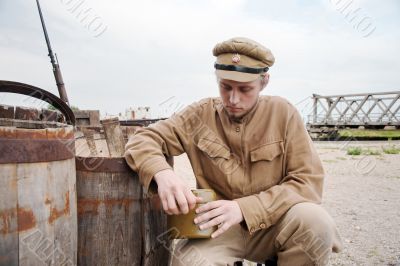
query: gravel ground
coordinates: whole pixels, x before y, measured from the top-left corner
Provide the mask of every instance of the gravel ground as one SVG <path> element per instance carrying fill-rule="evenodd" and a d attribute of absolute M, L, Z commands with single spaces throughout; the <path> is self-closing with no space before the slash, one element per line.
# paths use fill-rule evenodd
<path fill-rule="evenodd" d="M 384 142 L 380 141 L 370 142 L 356 142 L 314 142 L 324 164 L 326 175 L 323 202 L 324 206 L 336 221 L 343 240 L 344 248 L 341 253 L 332 255 L 330 265 L 383 265 L 400 266 L 400 155 L 383 154 L 382 146 L 395 145 L 400 148 L 400 141 Z M 175 169 L 179 175 L 185 178 L 191 187 L 195 187 L 194 175 L 186 155 L 175 157 Z M 379 151 L 381 155 L 363 155 L 353 156 L 345 154 L 348 147 L 360 147 L 364 150 Z"/>

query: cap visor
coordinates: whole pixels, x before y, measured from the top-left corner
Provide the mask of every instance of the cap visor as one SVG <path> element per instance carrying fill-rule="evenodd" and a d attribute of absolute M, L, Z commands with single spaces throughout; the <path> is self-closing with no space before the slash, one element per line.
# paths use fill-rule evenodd
<path fill-rule="evenodd" d="M 253 81 L 260 77 L 260 74 L 253 74 L 240 72 L 234 71 L 219 70 L 215 70 L 215 72 L 218 78 L 236 81 L 241 82 L 248 82 Z"/>

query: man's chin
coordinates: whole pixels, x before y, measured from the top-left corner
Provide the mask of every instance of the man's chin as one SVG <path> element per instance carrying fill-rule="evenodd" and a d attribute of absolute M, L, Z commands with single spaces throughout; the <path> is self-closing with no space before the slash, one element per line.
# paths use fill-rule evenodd
<path fill-rule="evenodd" d="M 234 120 L 240 119 L 246 114 L 243 112 L 228 112 L 228 114 L 231 119 L 236 119 Z"/>
<path fill-rule="evenodd" d="M 224 107 L 224 108 L 228 115 L 231 119 L 240 119 L 248 112 L 244 110 L 238 110 L 235 112 L 231 110 L 229 109 L 231 108 Z"/>

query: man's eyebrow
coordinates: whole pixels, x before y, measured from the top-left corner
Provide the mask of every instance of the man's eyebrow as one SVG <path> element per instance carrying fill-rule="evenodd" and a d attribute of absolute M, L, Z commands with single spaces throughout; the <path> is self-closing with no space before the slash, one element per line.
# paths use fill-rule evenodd
<path fill-rule="evenodd" d="M 247 85 L 243 85 L 245 86 L 239 86 L 240 89 L 244 89 L 249 88 L 250 89 L 254 88 L 254 87 Z"/>
<path fill-rule="evenodd" d="M 220 82 L 221 85 L 226 86 L 232 87 L 230 85 L 222 82 Z"/>

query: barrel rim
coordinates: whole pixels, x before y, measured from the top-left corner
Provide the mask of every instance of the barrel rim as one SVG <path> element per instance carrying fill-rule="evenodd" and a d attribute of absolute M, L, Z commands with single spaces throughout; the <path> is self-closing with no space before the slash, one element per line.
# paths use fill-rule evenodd
<path fill-rule="evenodd" d="M 0 122 L 0 139 L 29 139 L 33 141 L 36 140 L 58 140 L 62 141 L 67 140 L 74 139 L 74 131 L 73 127 L 68 125 L 60 127 L 40 128 L 25 128 L 13 126 L 12 125 L 8 126 L 2 126 L 1 121 Z M 37 125 L 41 125 L 40 123 Z"/>
<path fill-rule="evenodd" d="M 73 128 L 74 126 L 64 123 L 53 121 L 47 121 L 37 120 L 39 121 L 33 120 L 25 120 L 10 118 L 0 118 L 0 127 L 9 127 L 9 126 L 17 128 L 28 129 L 35 129 L 42 128 L 40 129 L 53 128 Z M 38 127 L 32 128 L 21 126 L 25 124 L 29 124 L 37 126 Z"/>

